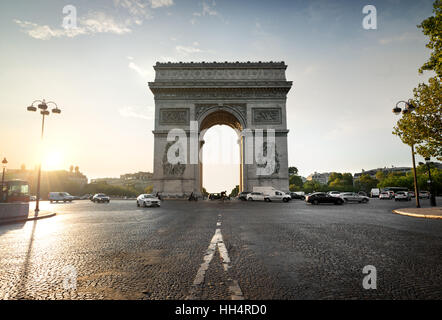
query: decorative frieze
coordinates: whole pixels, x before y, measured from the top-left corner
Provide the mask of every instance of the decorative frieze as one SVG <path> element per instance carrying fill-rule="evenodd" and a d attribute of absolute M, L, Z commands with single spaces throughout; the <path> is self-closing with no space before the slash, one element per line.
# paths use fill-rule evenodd
<path fill-rule="evenodd" d="M 245 122 L 247 118 L 247 111 L 246 104 L 244 103 L 221 104 L 212 103 L 214 104 L 195 104 L 195 119 L 198 120 L 203 113 L 216 109 L 221 110 L 231 111 L 235 112 L 239 112 L 243 118 Z"/>
<path fill-rule="evenodd" d="M 162 125 L 188 125 L 190 120 L 190 113 L 188 108 L 162 108 L 160 109 L 159 118 L 159 123 Z"/>
<path fill-rule="evenodd" d="M 290 87 L 267 88 L 218 88 L 214 89 L 198 88 L 184 88 L 180 89 L 158 88 L 151 88 L 156 100 L 178 100 L 219 99 L 225 100 L 228 99 L 281 99 L 285 99 Z"/>
<path fill-rule="evenodd" d="M 252 118 L 253 124 L 267 125 L 268 124 L 282 124 L 282 113 L 281 108 L 277 107 L 279 108 L 252 108 Z"/>

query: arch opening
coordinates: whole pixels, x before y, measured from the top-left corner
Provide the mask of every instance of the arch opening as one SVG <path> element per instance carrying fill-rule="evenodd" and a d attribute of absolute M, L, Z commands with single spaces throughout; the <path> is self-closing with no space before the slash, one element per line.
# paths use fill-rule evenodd
<path fill-rule="evenodd" d="M 204 137 L 204 143 L 202 149 L 201 164 L 202 185 L 208 193 L 219 193 L 224 190 L 229 194 L 235 187 L 240 185 L 241 164 L 240 153 L 240 147 L 237 134 L 231 127 L 224 124 L 212 126 L 206 130 Z"/>
<path fill-rule="evenodd" d="M 242 160 L 241 153 L 242 144 L 240 135 L 243 128 L 241 121 L 233 114 L 224 110 L 218 110 L 210 113 L 204 117 L 200 124 L 201 135 L 200 180 L 201 192 L 203 188 L 209 193 L 218 193 L 225 190 L 229 194 L 237 185 L 240 192 L 242 188 Z"/>

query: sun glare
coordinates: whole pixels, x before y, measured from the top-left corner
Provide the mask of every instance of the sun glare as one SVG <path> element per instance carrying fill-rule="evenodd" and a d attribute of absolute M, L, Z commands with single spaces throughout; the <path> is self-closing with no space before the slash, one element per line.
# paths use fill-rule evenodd
<path fill-rule="evenodd" d="M 46 170 L 53 170 L 60 169 L 62 165 L 62 162 L 63 158 L 61 153 L 57 151 L 50 151 L 52 152 L 48 152 L 44 159 L 43 164 L 43 168 Z"/>

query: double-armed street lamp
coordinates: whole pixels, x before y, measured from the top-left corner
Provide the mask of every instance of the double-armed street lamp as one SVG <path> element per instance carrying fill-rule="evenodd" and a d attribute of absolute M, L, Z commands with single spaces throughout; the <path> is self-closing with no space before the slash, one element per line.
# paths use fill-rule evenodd
<path fill-rule="evenodd" d="M 0 202 L 3 202 L 4 198 L 4 182 L 5 172 L 6 166 L 8 162 L 6 158 L 5 157 L 2 161 L 2 165 L 3 169 L 2 176 L 1 190 L 0 194 L 1 198 L 0 197 Z"/>
<path fill-rule="evenodd" d="M 401 101 L 397 102 L 395 108 L 392 110 L 394 114 L 399 115 L 402 111 L 402 114 L 405 114 L 413 112 L 416 108 L 416 107 L 410 100 L 407 102 L 405 101 Z M 419 192 L 418 188 L 417 177 L 415 159 L 414 144 L 411 144 L 412 158 L 413 169 L 414 181 L 414 186 L 416 202 L 416 208 L 420 208 Z M 400 102 L 405 104 L 405 106 L 403 109 L 399 107 Z"/>
<path fill-rule="evenodd" d="M 29 106 L 27 108 L 28 111 L 33 112 L 37 111 L 37 107 L 40 109 L 40 113 L 42 116 L 41 140 L 42 142 L 43 140 L 44 130 L 45 116 L 49 116 L 50 112 L 49 110 L 48 112 L 48 105 L 51 104 L 55 105 L 55 108 L 52 109 L 52 113 L 56 114 L 60 114 L 61 112 L 56 103 L 51 101 L 47 103 L 44 99 L 42 100 L 36 100 Z M 35 215 L 38 215 L 39 209 L 40 191 L 41 169 L 41 158 L 38 169 L 37 191 L 36 200 Z M 38 102 L 38 106 L 36 107 L 33 105 Z"/>

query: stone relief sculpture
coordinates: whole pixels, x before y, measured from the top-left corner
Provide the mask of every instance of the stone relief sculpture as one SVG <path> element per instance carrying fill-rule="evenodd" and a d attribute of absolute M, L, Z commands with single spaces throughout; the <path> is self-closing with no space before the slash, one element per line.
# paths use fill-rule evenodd
<path fill-rule="evenodd" d="M 167 143 L 165 149 L 162 160 L 163 166 L 163 174 L 166 176 L 182 176 L 184 173 L 186 166 L 187 165 L 179 163 L 175 164 L 170 164 L 167 158 L 167 154 L 169 149 L 175 142 L 172 141 Z"/>
<path fill-rule="evenodd" d="M 253 108 L 252 112 L 253 114 L 253 120 L 254 124 L 281 124 L 281 109 L 279 108 Z"/>
<path fill-rule="evenodd" d="M 163 124 L 188 124 L 189 120 L 189 109 L 160 109 L 160 123 Z"/>
<path fill-rule="evenodd" d="M 275 144 L 275 168 L 272 174 L 270 175 L 276 175 L 279 173 L 280 167 L 280 158 L 277 150 L 277 146 Z M 261 159 L 267 156 L 267 143 L 265 140 L 263 143 L 263 148 L 262 152 L 259 152 L 259 154 L 258 158 L 262 158 Z M 257 164 L 257 167 L 264 168 L 267 166 L 267 162 L 261 164 Z"/>

